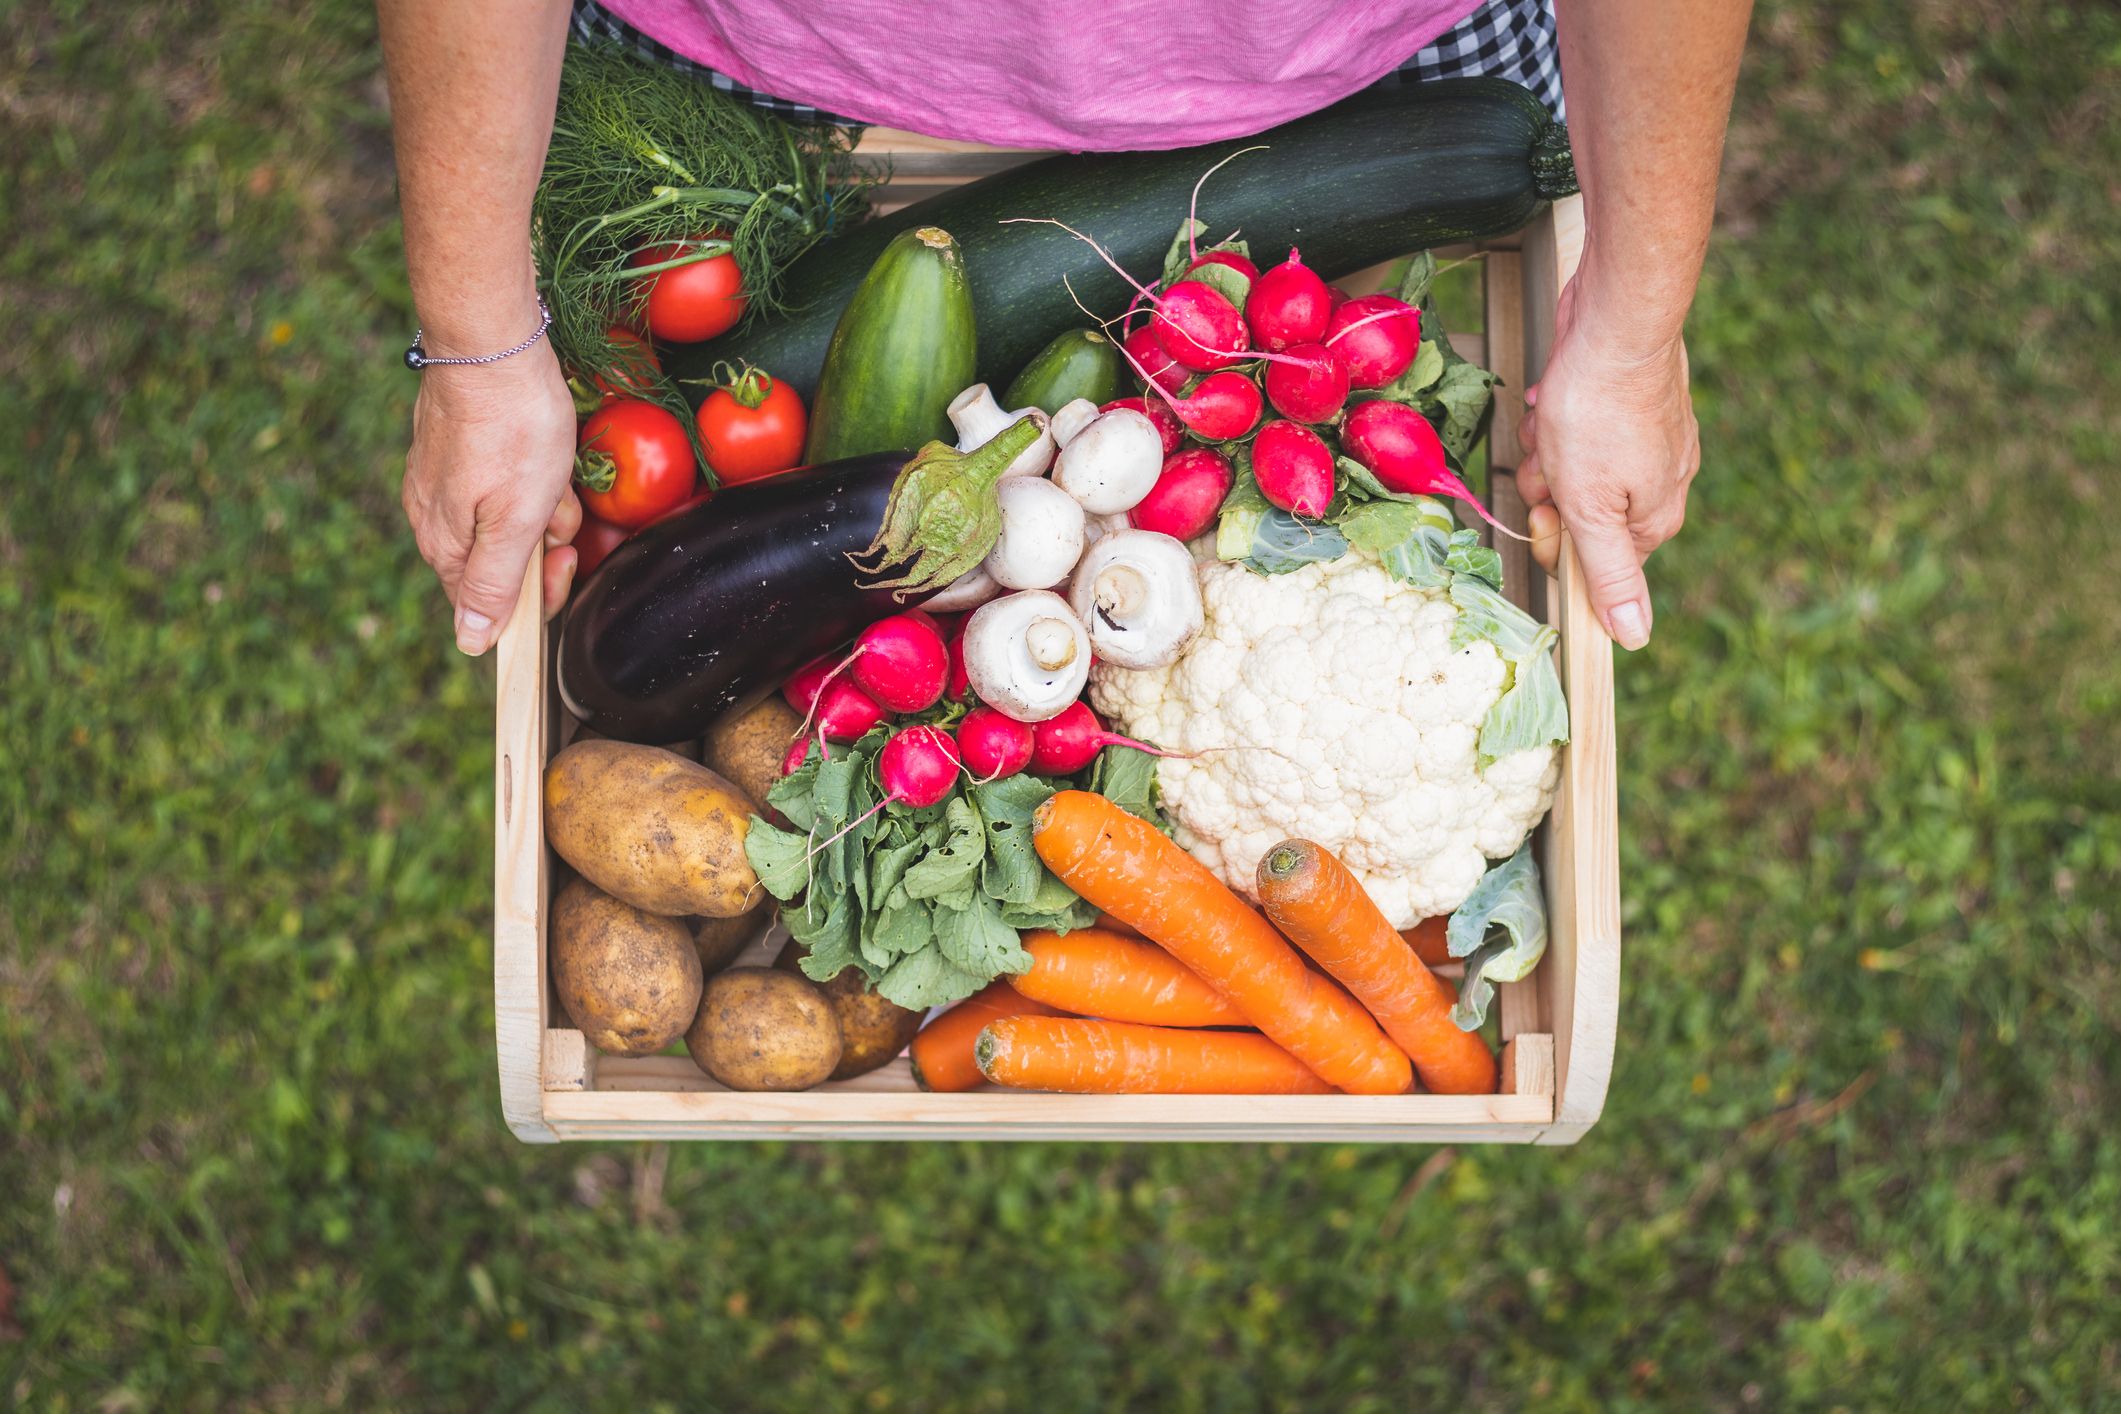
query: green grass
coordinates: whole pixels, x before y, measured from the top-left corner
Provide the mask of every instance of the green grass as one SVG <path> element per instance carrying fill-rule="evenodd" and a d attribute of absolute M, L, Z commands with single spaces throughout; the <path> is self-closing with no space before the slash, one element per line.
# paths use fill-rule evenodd
<path fill-rule="evenodd" d="M 1576 1150 L 855 1146 L 520 1147 L 499 1124 L 489 1024 L 490 666 L 460 660 L 395 505 L 411 381 L 393 361 L 409 326 L 369 17 L 361 5 L 86 6 L 13 7 L 0 34 L 0 489 L 0 1262 L 14 1281 L 14 1334 L 0 1338 L 0 1400 L 38 1409 L 463 1408 L 2112 1408 L 2121 1405 L 2121 940 L 2121 627 L 2109 487 L 2121 446 L 2121 21 L 2104 5 L 1767 5 L 1757 17 L 1715 243 L 1692 331 L 1706 459 L 1687 533 L 1653 562 L 1660 632 L 1620 673 L 1627 954 L 1620 1052 L 1605 1120 Z"/>

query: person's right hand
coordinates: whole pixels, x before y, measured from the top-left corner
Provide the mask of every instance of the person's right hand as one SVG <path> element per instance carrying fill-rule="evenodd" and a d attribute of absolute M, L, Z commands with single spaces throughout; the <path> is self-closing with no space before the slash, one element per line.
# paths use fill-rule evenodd
<path fill-rule="evenodd" d="M 497 640 L 513 611 L 533 547 L 545 536 L 543 601 L 548 618 L 564 603 L 576 567 L 576 553 L 570 544 L 581 522 L 581 508 L 570 486 L 575 454 L 574 404 L 548 340 L 520 354 L 488 365 L 429 367 L 422 372 L 401 499 L 422 555 L 437 574 L 454 608 L 456 645 L 468 655 L 481 655 Z"/>

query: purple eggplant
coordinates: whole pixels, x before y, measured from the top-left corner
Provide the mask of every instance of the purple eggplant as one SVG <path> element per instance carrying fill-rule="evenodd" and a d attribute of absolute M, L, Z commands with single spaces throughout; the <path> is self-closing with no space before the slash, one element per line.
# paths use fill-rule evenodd
<path fill-rule="evenodd" d="M 609 738 L 664 745 L 698 736 L 722 717 L 762 701 L 802 664 L 845 643 L 872 621 L 927 597 L 979 562 L 1000 531 L 994 487 L 1009 464 L 1042 430 L 1026 417 L 967 455 L 933 442 L 917 453 L 891 452 L 855 457 L 727 488 L 709 501 L 645 529 L 618 547 L 575 592 L 562 622 L 556 674 L 562 702 L 589 727 Z"/>

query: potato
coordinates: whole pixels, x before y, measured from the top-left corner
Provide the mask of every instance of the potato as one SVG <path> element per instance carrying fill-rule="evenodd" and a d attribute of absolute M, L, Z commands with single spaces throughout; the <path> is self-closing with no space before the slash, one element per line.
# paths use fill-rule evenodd
<path fill-rule="evenodd" d="M 711 976 L 725 969 L 770 926 L 773 912 L 765 906 L 769 900 L 762 896 L 758 906 L 744 914 L 729 918 L 698 918 L 693 920 L 693 941 L 705 975 Z"/>
<path fill-rule="evenodd" d="M 739 714 L 719 722 L 704 738 L 701 760 L 734 784 L 763 810 L 767 791 L 781 778 L 781 763 L 802 722 L 800 716 L 776 695 Z"/>
<path fill-rule="evenodd" d="M 554 849 L 585 878 L 622 901 L 658 915 L 732 917 L 758 905 L 761 890 L 743 851 L 752 813 L 749 802 L 718 774 L 663 749 L 604 740 L 572 743 L 549 762 L 544 778 L 546 837 Z"/>
<path fill-rule="evenodd" d="M 721 973 L 706 984 L 697 1015 L 684 1039 L 693 1058 L 708 1075 L 729 1089 L 747 1091 L 791 1091 L 809 1089 L 830 1077 L 841 1056 L 840 1030 L 832 1006 L 819 987 L 802 976 L 759 967 L 739 967 Z"/>
<path fill-rule="evenodd" d="M 681 921 L 636 909 L 578 878 L 563 887 L 552 907 L 548 933 L 549 964 L 557 997 L 569 1018 L 598 1050 L 621 1057 L 656 1054 L 684 1034 L 699 1008 L 704 974 L 689 931 Z"/>
<path fill-rule="evenodd" d="M 701 761 L 701 744 L 698 740 L 688 738 L 679 741 L 662 745 L 659 748 L 695 762 Z M 584 725 L 578 725 L 570 740 L 570 744 L 581 742 L 601 740 L 614 740 Z"/>
<path fill-rule="evenodd" d="M 860 968 L 849 966 L 828 982 L 816 983 L 829 1000 L 839 1024 L 842 1042 L 841 1058 L 829 1078 L 842 1081 L 883 1067 L 903 1051 L 920 1027 L 924 1013 L 903 1008 L 877 994 Z M 799 963 L 806 950 L 791 938 L 775 958 L 774 968 L 800 974 Z"/>

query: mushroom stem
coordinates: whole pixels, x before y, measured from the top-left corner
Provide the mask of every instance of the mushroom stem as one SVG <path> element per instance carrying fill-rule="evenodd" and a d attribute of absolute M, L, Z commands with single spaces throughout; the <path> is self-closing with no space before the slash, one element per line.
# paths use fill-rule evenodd
<path fill-rule="evenodd" d="M 1058 618 L 1042 618 L 1031 624 L 1025 632 L 1025 646 L 1032 660 L 1039 668 L 1049 671 L 1057 671 L 1070 665 L 1076 657 L 1075 628 Z"/>
<path fill-rule="evenodd" d="M 1126 563 L 1117 563 L 1109 566 L 1097 576 L 1094 585 L 1095 604 L 1100 612 L 1119 618 L 1131 617 L 1147 604 L 1150 590 L 1146 576 L 1136 566 Z"/>
<path fill-rule="evenodd" d="M 1021 418 L 1030 417 L 1039 429 L 1039 435 L 1028 448 L 1014 459 L 1003 474 L 1005 478 L 1044 474 L 1051 464 L 1056 448 L 1048 429 L 1049 419 L 1042 409 L 1030 407 L 1013 412 L 1002 411 L 988 384 L 977 383 L 963 390 L 946 408 L 946 414 L 958 434 L 958 451 L 970 453 L 996 437 Z"/>

